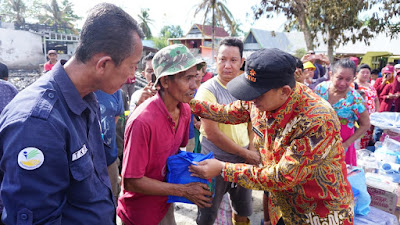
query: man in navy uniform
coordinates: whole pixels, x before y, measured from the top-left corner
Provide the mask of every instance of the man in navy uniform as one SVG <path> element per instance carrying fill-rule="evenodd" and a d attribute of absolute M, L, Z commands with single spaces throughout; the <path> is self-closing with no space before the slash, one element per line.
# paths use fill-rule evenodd
<path fill-rule="evenodd" d="M 93 92 L 99 90 L 112 94 L 120 88 L 128 78 L 132 78 L 142 55 L 142 42 L 143 34 L 134 19 L 121 9 L 111 4 L 103 3 L 94 7 L 90 12 L 82 30 L 78 47 L 74 56 L 63 66 L 59 61 L 53 69 L 19 94 L 4 110 L 0 119 L 0 152 L 1 156 L 0 167 L 4 175 L 0 193 L 4 204 L 2 220 L 7 224 L 102 224 L 107 225 L 115 223 L 115 203 L 112 197 L 99 121 L 100 116 L 98 103 Z"/>

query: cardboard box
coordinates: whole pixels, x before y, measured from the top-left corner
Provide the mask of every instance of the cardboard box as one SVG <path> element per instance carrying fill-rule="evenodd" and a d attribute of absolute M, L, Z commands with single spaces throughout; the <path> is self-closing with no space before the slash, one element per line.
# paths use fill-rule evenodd
<path fill-rule="evenodd" d="M 392 214 L 395 214 L 398 198 L 398 197 L 395 193 L 384 190 L 374 187 L 367 185 L 367 190 L 371 197 L 371 201 L 370 206 L 381 209 L 382 210 Z"/>

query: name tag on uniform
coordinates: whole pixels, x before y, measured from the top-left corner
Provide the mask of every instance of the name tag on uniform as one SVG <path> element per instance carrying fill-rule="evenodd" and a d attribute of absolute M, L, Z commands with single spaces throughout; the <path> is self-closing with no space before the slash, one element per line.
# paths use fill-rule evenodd
<path fill-rule="evenodd" d="M 253 126 L 252 129 L 253 132 L 259 136 L 259 137 L 264 138 L 264 134 L 256 128 Z"/>
<path fill-rule="evenodd" d="M 80 158 L 86 154 L 88 150 L 85 144 L 84 144 L 82 148 L 76 152 L 72 154 L 72 161 L 74 161 Z"/>

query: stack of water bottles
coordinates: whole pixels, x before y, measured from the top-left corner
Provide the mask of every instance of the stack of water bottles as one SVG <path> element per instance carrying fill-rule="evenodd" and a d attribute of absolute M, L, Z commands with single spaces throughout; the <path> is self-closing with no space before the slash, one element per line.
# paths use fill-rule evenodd
<path fill-rule="evenodd" d="M 390 136 L 386 136 L 383 142 L 377 142 L 375 145 L 375 152 L 363 149 L 357 151 L 357 163 L 359 167 L 363 168 L 366 173 L 367 183 L 368 185 L 368 180 L 367 173 L 377 174 L 375 175 L 368 174 L 371 178 L 385 176 L 384 180 L 389 180 L 396 183 L 400 183 L 400 142 L 397 141 L 390 138 Z M 382 181 L 380 180 L 378 183 Z"/>
<path fill-rule="evenodd" d="M 380 171 L 380 173 L 393 178 L 393 182 L 400 183 L 400 142 L 397 141 L 390 138 L 390 136 L 386 136 L 383 142 L 381 147 L 376 150 L 374 154 L 378 164 Z"/>

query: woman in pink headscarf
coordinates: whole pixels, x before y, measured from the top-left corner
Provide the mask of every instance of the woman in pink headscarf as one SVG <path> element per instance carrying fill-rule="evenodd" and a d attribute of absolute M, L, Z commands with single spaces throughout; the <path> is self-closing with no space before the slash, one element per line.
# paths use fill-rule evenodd
<path fill-rule="evenodd" d="M 398 72 L 395 77 L 393 82 L 390 84 L 385 86 L 380 96 L 381 103 L 380 105 L 379 112 L 400 112 L 400 72 Z"/>

